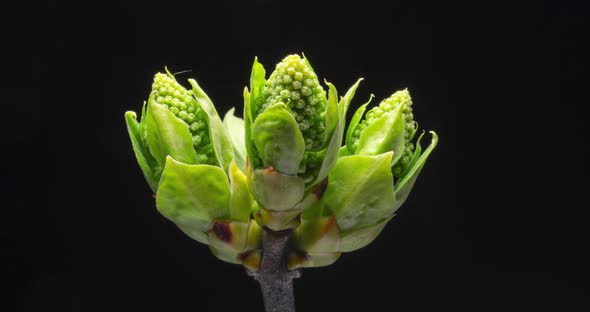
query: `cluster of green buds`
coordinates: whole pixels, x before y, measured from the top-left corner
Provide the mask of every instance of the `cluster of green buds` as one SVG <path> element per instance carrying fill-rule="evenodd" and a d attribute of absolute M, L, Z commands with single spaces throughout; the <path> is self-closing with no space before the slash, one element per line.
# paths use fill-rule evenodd
<path fill-rule="evenodd" d="M 182 86 L 170 72 L 156 74 L 149 99 L 144 105 L 139 123 L 134 112 L 127 112 L 125 116 L 135 155 L 148 183 L 156 195 L 156 208 L 190 237 L 209 246 L 213 253 L 222 260 L 243 265 L 253 271 L 258 270 L 263 255 L 262 238 L 264 231 L 292 231 L 286 262 L 289 269 L 330 265 L 343 253 L 358 250 L 373 241 L 407 198 L 422 168 L 438 140 L 434 131 L 431 145 L 423 151 L 420 142 L 423 134 L 414 142 L 417 126 L 412 114 L 412 101 L 408 90 L 398 91 L 364 114 L 371 100 L 359 107 L 345 131 L 348 108 L 362 79 L 358 80 L 340 99 L 334 85 L 325 81 L 325 90 L 306 56 L 289 55 L 280 62 L 267 79 L 263 66 L 255 58 L 248 88 L 244 89 L 244 119 L 236 117 L 232 108 L 221 120 L 211 100 L 193 79 L 189 79 L 190 91 Z"/>

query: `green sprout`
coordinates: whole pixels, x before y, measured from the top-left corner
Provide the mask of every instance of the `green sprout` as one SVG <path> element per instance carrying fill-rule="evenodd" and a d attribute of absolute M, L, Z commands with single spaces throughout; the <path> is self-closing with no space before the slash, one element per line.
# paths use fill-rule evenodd
<path fill-rule="evenodd" d="M 338 97 L 336 87 L 327 81 L 325 90 L 306 56 L 289 55 L 281 61 L 267 79 L 264 67 L 255 58 L 248 88 L 244 89 L 244 118 L 235 117 L 233 108 L 221 120 L 212 101 L 193 79 L 188 79 L 190 90 L 180 84 L 170 72 L 156 74 L 148 100 L 143 106 L 140 121 L 134 112 L 125 113 L 127 128 L 138 163 L 150 187 L 155 194 L 157 210 L 192 239 L 207 245 L 216 257 L 226 262 L 240 264 L 260 283 L 267 311 L 294 311 L 293 278 L 298 277 L 302 268 L 326 266 L 335 262 L 343 253 L 353 251 L 372 243 L 407 198 L 420 172 L 438 141 L 436 133 L 431 131 L 433 142 L 424 150 L 420 143 L 423 133 L 414 141 L 418 128 L 412 110 L 412 100 L 407 89 L 396 92 L 364 114 L 373 96 L 355 112 L 345 132 L 347 111 L 362 79 L 358 80 L 342 97 Z"/>

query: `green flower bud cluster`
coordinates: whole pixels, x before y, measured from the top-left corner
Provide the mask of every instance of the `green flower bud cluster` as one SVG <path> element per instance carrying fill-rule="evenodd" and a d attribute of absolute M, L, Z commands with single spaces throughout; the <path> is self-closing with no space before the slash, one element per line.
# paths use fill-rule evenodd
<path fill-rule="evenodd" d="M 304 166 L 301 169 L 301 177 L 305 180 L 306 184 L 316 178 L 318 170 L 319 171 L 327 151 L 323 150 L 316 152 L 309 152 L 305 153 L 303 162 Z"/>
<path fill-rule="evenodd" d="M 178 118 L 187 124 L 192 137 L 193 146 L 197 154 L 197 163 L 206 164 L 213 164 L 214 160 L 213 149 L 210 143 L 208 132 L 208 128 L 205 114 L 193 97 L 193 90 L 187 90 L 175 80 L 171 74 L 157 73 L 154 78 L 152 89 L 154 93 L 156 102 L 163 105 Z"/>
<path fill-rule="evenodd" d="M 340 96 L 334 85 L 328 82 L 325 92 L 307 59 L 298 55 L 289 55 L 282 60 L 267 80 L 263 65 L 255 58 L 250 79 L 250 87 L 244 89 L 244 120 L 234 115 L 234 108 L 221 120 L 212 101 L 194 79 L 188 79 L 191 89 L 185 89 L 169 72 L 155 74 L 149 100 L 144 104 L 139 121 L 135 112 L 126 112 L 125 117 L 134 153 L 148 183 L 154 192 L 158 211 L 190 237 L 206 245 L 221 260 L 246 266 L 251 271 L 258 271 L 267 256 L 264 240 L 279 232 L 289 239 L 282 253 L 275 256 L 286 262 L 288 269 L 324 266 L 334 263 L 342 253 L 354 251 L 371 243 L 389 222 L 409 195 L 419 174 L 438 141 L 436 133 L 432 132 L 432 143 L 424 150 L 420 143 L 422 135 L 413 143 L 417 128 L 412 109 L 412 100 L 407 89 L 396 92 L 365 114 L 370 101 L 358 107 L 347 127 L 346 115 L 362 78 Z"/>
<path fill-rule="evenodd" d="M 392 169 L 394 177 L 399 178 L 402 174 L 409 167 L 415 146 L 411 141 L 414 137 L 417 128 L 416 123 L 414 120 L 412 109 L 412 100 L 408 90 L 404 89 L 396 92 L 388 98 L 380 103 L 379 106 L 372 109 L 368 112 L 365 117 L 358 125 L 352 135 L 352 146 L 355 151 L 358 144 L 362 131 L 386 113 L 393 111 L 400 108 L 402 111 L 404 122 L 404 129 L 403 133 L 405 146 L 404 147 L 403 155 L 396 163 Z"/>
<path fill-rule="evenodd" d="M 264 94 L 266 98 L 258 113 L 260 114 L 269 107 L 280 102 L 287 105 L 298 126 L 304 137 L 306 150 L 312 150 L 317 149 L 323 145 L 326 133 L 325 114 L 327 104 L 326 93 L 320 84 L 317 76 L 307 62 L 298 55 L 289 55 L 280 62 L 265 84 Z"/>

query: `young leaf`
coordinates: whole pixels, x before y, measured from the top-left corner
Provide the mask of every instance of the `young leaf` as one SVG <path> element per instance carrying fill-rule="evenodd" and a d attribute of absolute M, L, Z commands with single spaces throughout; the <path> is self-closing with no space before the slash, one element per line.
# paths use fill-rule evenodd
<path fill-rule="evenodd" d="M 142 137 L 140 124 L 136 121 L 136 114 L 131 111 L 125 112 L 125 117 L 127 128 L 135 155 L 139 165 L 143 172 L 144 176 L 153 192 L 156 193 L 159 179 L 161 172 L 157 167 L 157 163 L 150 153 Z"/>
<path fill-rule="evenodd" d="M 255 170 L 252 174 L 252 186 L 255 197 L 266 210 L 281 211 L 291 209 L 302 200 L 304 193 L 304 180 L 300 177 L 289 175 L 285 175 L 271 168 Z"/>
<path fill-rule="evenodd" d="M 370 103 L 374 97 L 373 93 L 372 95 L 371 93 L 369 100 L 364 104 L 359 107 L 353 116 L 349 124 L 346 135 L 346 139 L 345 140 L 346 146 L 351 154 L 353 154 L 354 150 L 352 144 L 352 138 L 353 134 L 356 129 L 357 126 L 361 120 L 366 108 Z"/>
<path fill-rule="evenodd" d="M 339 158 L 329 174 L 327 188 L 324 194 L 325 207 L 336 216 L 340 231 L 347 231 L 375 223 L 379 220 L 391 216 L 394 206 L 395 197 L 392 183 L 393 179 L 390 168 L 392 152 L 372 156 L 356 155 Z"/>
<path fill-rule="evenodd" d="M 434 149 L 438 142 L 438 135 L 434 131 L 430 131 L 432 138 L 431 143 L 418 160 L 404 177 L 395 186 L 396 198 L 396 202 L 394 211 L 398 209 L 408 197 L 413 186 L 419 174 L 430 154 Z M 419 139 L 416 145 L 420 144 Z"/>
<path fill-rule="evenodd" d="M 194 79 L 188 79 L 192 87 L 194 97 L 201 108 L 205 113 L 207 117 L 207 123 L 209 127 L 209 133 L 214 149 L 215 154 L 219 164 L 227 172 L 230 163 L 234 156 L 233 149 L 230 139 L 224 128 L 221 120 L 211 100 Z"/>
<path fill-rule="evenodd" d="M 339 103 L 339 107 L 340 119 L 346 119 L 346 116 L 348 108 L 351 102 L 360 83 L 360 82 L 364 80 L 364 78 L 359 78 L 355 84 L 349 89 L 345 95 L 341 100 Z"/>
<path fill-rule="evenodd" d="M 230 194 L 230 189 L 227 176 L 220 167 L 207 165 L 190 165 L 176 161 L 171 157 L 167 157 L 165 167 L 160 182 L 156 198 L 156 205 L 159 212 L 167 218 L 180 226 L 185 231 L 197 231 L 206 233 L 214 220 L 223 220 L 229 218 Z"/>
<path fill-rule="evenodd" d="M 332 83 L 325 81 L 329 88 L 328 97 L 328 103 L 326 113 L 326 120 L 327 138 L 331 138 L 338 123 L 340 118 L 338 108 L 338 96 L 337 91 L 335 87 Z"/>
<path fill-rule="evenodd" d="M 403 156 L 403 152 L 405 147 L 404 128 L 405 127 L 402 110 L 399 107 L 398 109 L 385 113 L 378 119 L 367 127 L 361 134 L 357 147 L 356 154 L 363 155 L 375 155 L 387 152 L 388 151 L 393 151 L 392 166 L 396 161 Z"/>
<path fill-rule="evenodd" d="M 350 252 L 364 247 L 374 241 L 377 236 L 381 233 L 385 226 L 395 215 L 384 219 L 380 221 L 376 224 L 371 225 L 350 231 L 342 233 L 341 243 L 339 251 L 344 252 Z"/>
<path fill-rule="evenodd" d="M 230 220 L 246 222 L 250 219 L 250 210 L 254 200 L 250 194 L 247 183 L 247 177 L 238 167 L 235 161 L 231 161 L 228 174 L 229 174 L 231 192 L 230 209 Z"/>
<path fill-rule="evenodd" d="M 146 123 L 146 134 L 147 144 L 151 153 L 154 157 L 157 163 L 163 168 L 165 164 L 167 155 L 180 162 L 188 164 L 195 164 L 197 161 L 196 153 L 193 147 L 192 139 L 187 125 L 176 117 L 167 109 L 163 105 L 157 104 L 151 95 L 147 110 Z"/>
<path fill-rule="evenodd" d="M 247 154 L 246 167 L 248 167 L 248 159 L 250 164 L 249 165 L 255 168 L 260 167 L 260 160 L 256 151 L 254 145 L 252 138 L 252 133 L 253 121 L 251 105 L 251 95 L 249 92 L 247 87 L 245 87 L 243 92 L 244 104 L 244 120 L 245 142 L 246 150 Z"/>
<path fill-rule="evenodd" d="M 237 165 L 243 173 L 245 171 L 246 147 L 245 144 L 245 134 L 244 121 L 240 118 L 234 116 L 234 108 L 231 108 L 226 114 L 223 120 L 223 124 L 229 137 L 233 147 L 234 153 L 234 159 Z"/>
<path fill-rule="evenodd" d="M 201 243 L 205 244 L 209 244 L 209 241 L 208 234 L 197 227 L 181 225 L 182 224 L 176 224 L 179 229 L 188 236 L 193 239 Z"/>
<path fill-rule="evenodd" d="M 250 99 L 250 113 L 253 118 L 256 119 L 256 115 L 258 111 L 262 105 L 264 101 L 264 89 L 266 80 L 265 79 L 265 70 L 262 64 L 258 62 L 257 57 L 256 57 L 253 64 L 250 79 L 250 90 L 251 94 Z"/>
<path fill-rule="evenodd" d="M 344 134 L 344 130 L 346 119 L 346 112 L 358 86 L 363 79 L 361 78 L 352 86 L 338 104 L 338 117 L 336 125 L 329 139 L 325 156 L 317 176 L 313 182 L 308 184 L 308 189 L 320 182 L 326 177 L 336 161 L 339 155 Z M 330 87 L 330 94 L 333 94 L 333 98 L 336 97 L 336 92 L 335 88 L 331 83 L 327 83 Z M 329 110 L 332 104 L 329 100 Z"/>
<path fill-rule="evenodd" d="M 280 172 L 289 175 L 296 175 L 300 164 L 304 157 L 305 145 L 303 137 L 295 120 L 289 112 L 284 104 L 277 104 L 268 108 L 256 118 L 252 131 L 253 139 L 265 167 L 271 166 Z"/>

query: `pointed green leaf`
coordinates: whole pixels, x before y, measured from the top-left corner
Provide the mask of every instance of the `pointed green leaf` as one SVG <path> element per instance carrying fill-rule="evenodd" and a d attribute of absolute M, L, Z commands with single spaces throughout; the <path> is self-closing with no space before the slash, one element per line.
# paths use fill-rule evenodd
<path fill-rule="evenodd" d="M 250 79 L 250 90 L 251 94 L 250 99 L 250 113 L 253 118 L 253 120 L 256 119 L 257 113 L 264 101 L 264 89 L 266 80 L 265 79 L 265 70 L 262 64 L 258 62 L 257 57 L 256 56 L 252 67 Z"/>
<path fill-rule="evenodd" d="M 364 247 L 371 243 L 379 235 L 386 225 L 394 216 L 390 216 L 375 224 L 350 231 L 342 233 L 341 243 L 339 251 L 344 252 L 350 252 Z"/>
<path fill-rule="evenodd" d="M 231 191 L 230 212 L 230 219 L 232 220 L 246 222 L 250 219 L 250 211 L 254 200 L 251 195 L 248 188 L 246 175 L 239 169 L 234 161 L 231 161 L 229 169 L 229 175 Z"/>
<path fill-rule="evenodd" d="M 248 87 L 245 87 L 243 92 L 244 104 L 244 119 L 245 141 L 246 150 L 247 154 L 246 167 L 248 166 L 248 162 L 251 167 L 257 168 L 261 166 L 260 163 L 261 162 L 255 149 L 252 137 L 253 119 L 252 115 L 251 102 L 251 95 L 248 91 Z"/>
<path fill-rule="evenodd" d="M 326 120 L 327 138 L 331 138 L 338 123 L 340 118 L 338 110 L 338 96 L 337 91 L 335 87 L 332 83 L 325 81 L 326 85 L 328 85 L 329 89 L 328 96 L 328 102 L 326 112 Z"/>
<path fill-rule="evenodd" d="M 227 176 L 220 167 L 207 165 L 191 165 L 178 162 L 171 157 L 167 157 L 165 167 L 160 182 L 156 198 L 156 206 L 161 214 L 178 225 L 186 232 L 201 232 L 206 233 L 214 220 L 221 220 L 229 218 L 230 194 L 230 189 Z"/>
<path fill-rule="evenodd" d="M 402 157 L 405 146 L 404 127 L 405 127 L 403 114 L 401 108 L 401 107 L 390 112 L 385 113 L 362 131 L 357 148 L 355 153 L 361 155 L 375 155 L 384 153 L 388 151 L 393 151 L 392 166 L 396 161 Z"/>
<path fill-rule="evenodd" d="M 415 165 L 419 159 L 422 152 L 422 148 L 420 142 L 425 133 L 423 130 L 417 141 L 417 143 L 415 147 L 414 152 L 411 159 L 409 164 L 406 169 L 400 176 L 402 178 L 406 176 L 409 172 Z"/>
<path fill-rule="evenodd" d="M 404 177 L 397 183 L 395 187 L 396 197 L 396 202 L 394 211 L 398 209 L 405 201 L 409 195 L 418 176 L 420 172 L 427 160 L 430 154 L 434 149 L 438 142 L 438 135 L 433 131 L 429 131 L 432 135 L 431 143 L 418 160 Z M 419 149 L 420 142 L 418 139 L 417 145 Z"/>
<path fill-rule="evenodd" d="M 221 120 L 211 100 L 194 79 L 189 79 L 189 83 L 192 85 L 193 96 L 196 100 L 198 104 L 205 113 L 209 130 L 209 134 L 213 145 L 213 149 L 219 164 L 227 172 L 230 163 L 234 156 L 233 149 L 230 139 L 224 128 Z"/>
<path fill-rule="evenodd" d="M 228 134 L 233 147 L 234 153 L 234 159 L 237 165 L 241 171 L 245 172 L 246 153 L 244 120 L 240 118 L 234 116 L 234 108 L 231 108 L 226 114 L 223 120 L 223 124 Z"/>
<path fill-rule="evenodd" d="M 147 122 L 145 121 L 147 116 L 147 103 L 148 102 L 144 101 L 142 108 L 141 116 L 139 126 L 139 130 L 141 134 L 141 136 L 144 141 L 144 145 L 148 146 L 147 145 L 146 141 L 147 133 L 146 126 Z"/>
<path fill-rule="evenodd" d="M 340 120 L 337 125 L 332 135 L 327 148 L 326 153 L 323 159 L 322 164 L 316 178 L 313 182 L 308 185 L 308 189 L 316 185 L 327 177 L 329 172 L 335 163 L 338 157 L 341 146 L 344 124 L 344 120 Z"/>
<path fill-rule="evenodd" d="M 264 101 L 265 73 L 263 65 L 258 62 L 257 58 L 255 58 L 252 68 L 250 79 L 250 86 L 251 94 L 245 86 L 243 94 L 244 98 L 244 110 L 245 132 L 245 141 L 247 153 L 250 164 L 253 168 L 259 168 L 261 165 L 261 161 L 257 152 L 254 146 L 254 143 L 252 139 L 252 128 L 260 107 L 261 107 Z"/>
<path fill-rule="evenodd" d="M 303 137 L 295 120 L 288 111 L 285 105 L 281 104 L 276 104 L 268 108 L 261 114 L 255 120 L 252 133 L 255 144 L 265 167 L 272 167 L 281 172 L 288 175 L 296 175 L 300 164 L 304 156 L 305 144 Z"/>
<path fill-rule="evenodd" d="M 348 149 L 350 153 L 354 154 L 354 152 L 352 144 L 352 137 L 357 126 L 361 120 L 366 108 L 370 103 L 374 97 L 373 93 L 372 95 L 371 93 L 369 100 L 364 104 L 359 107 L 353 116 L 351 120 L 347 130 L 345 142 Z"/>
<path fill-rule="evenodd" d="M 361 78 L 350 88 L 344 97 L 343 97 L 338 105 L 338 114 L 339 114 L 335 128 L 331 135 L 323 161 L 317 176 L 313 182 L 308 184 L 308 189 L 320 182 L 327 176 L 339 156 L 341 150 L 341 146 L 343 138 L 346 119 L 346 112 L 358 86 L 363 79 Z M 336 92 L 335 87 L 331 84 L 326 82 L 330 87 L 330 93 L 334 95 L 332 98 L 336 98 Z M 330 101 L 328 105 L 333 105 Z"/>
<path fill-rule="evenodd" d="M 156 192 L 160 174 L 160 170 L 157 168 L 157 164 L 149 152 L 141 134 L 141 128 L 136 119 L 136 114 L 131 111 L 125 112 L 125 117 L 127 128 L 135 155 L 139 165 L 150 187 L 154 193 Z"/>
<path fill-rule="evenodd" d="M 165 107 L 155 102 L 152 92 L 147 109 L 146 124 L 146 134 L 147 144 L 151 153 L 162 168 L 166 162 L 166 157 L 170 156 L 176 160 L 188 164 L 195 164 L 197 161 L 196 153 L 193 147 L 191 136 L 187 125 L 175 116 Z"/>
<path fill-rule="evenodd" d="M 348 108 L 351 102 L 360 83 L 365 78 L 361 78 L 357 80 L 357 81 L 346 93 L 339 103 L 339 107 L 340 119 L 346 119 L 346 116 Z"/>
<path fill-rule="evenodd" d="M 315 71 L 312 66 L 309 60 L 302 51 L 302 55 L 304 60 L 306 64 L 312 72 L 316 72 Z"/>
<path fill-rule="evenodd" d="M 345 231 L 376 223 L 377 221 L 390 216 L 393 212 L 395 197 L 394 198 L 393 179 L 390 167 L 392 152 L 372 156 L 356 155 L 339 158 L 328 176 L 328 185 L 324 197 L 325 206 L 336 216 L 340 230 Z"/>

